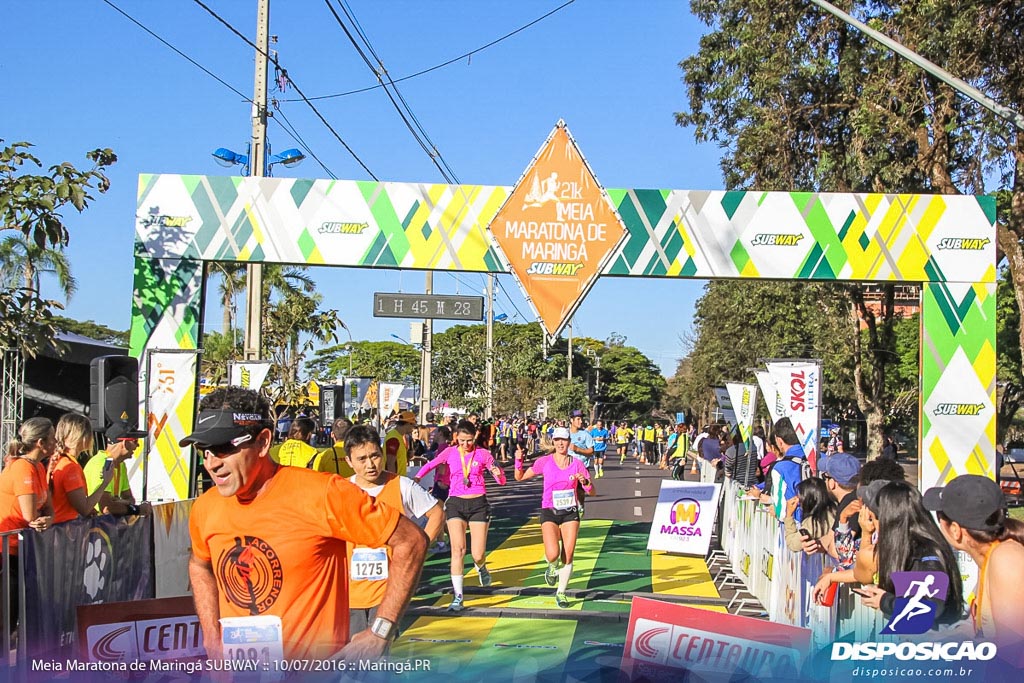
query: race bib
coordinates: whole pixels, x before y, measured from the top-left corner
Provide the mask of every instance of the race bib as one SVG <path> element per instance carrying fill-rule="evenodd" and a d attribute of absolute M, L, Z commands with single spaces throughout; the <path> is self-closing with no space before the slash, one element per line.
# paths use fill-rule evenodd
<path fill-rule="evenodd" d="M 351 580 L 383 581 L 388 579 L 388 560 L 386 548 L 357 548 L 353 551 L 350 569 Z"/>
<path fill-rule="evenodd" d="M 556 490 L 552 492 L 552 503 L 554 508 L 558 510 L 566 510 L 571 509 L 577 506 L 575 490 Z"/>
<path fill-rule="evenodd" d="M 257 615 L 241 617 L 226 617 L 218 619 L 221 625 L 223 653 L 226 660 L 241 660 L 251 663 L 255 671 L 262 671 L 244 679 L 256 682 L 284 680 L 284 673 L 271 667 L 273 662 L 278 662 L 284 659 L 283 647 L 282 624 L 280 617 L 271 615 Z"/>

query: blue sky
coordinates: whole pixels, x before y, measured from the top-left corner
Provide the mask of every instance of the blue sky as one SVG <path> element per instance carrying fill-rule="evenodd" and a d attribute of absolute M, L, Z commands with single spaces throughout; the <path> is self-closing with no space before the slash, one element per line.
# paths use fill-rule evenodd
<path fill-rule="evenodd" d="M 564 118 L 599 180 L 607 187 L 720 189 L 718 146 L 695 144 L 692 131 L 675 125 L 673 114 L 685 105 L 679 61 L 695 52 L 703 28 L 681 0 L 579 0 L 534 26 L 465 60 L 398 84 L 415 114 L 461 182 L 512 185 L 559 118 Z M 66 160 L 84 166 L 86 150 L 113 147 L 120 160 L 110 173 L 113 188 L 82 215 L 67 213 L 72 239 L 68 251 L 79 286 L 66 314 L 126 330 L 130 323 L 133 221 L 138 173 L 237 173 L 217 166 L 209 153 L 222 146 L 244 151 L 250 129 L 250 105 L 99 0 L 5 3 L 5 45 L 0 62 L 7 99 L 0 125 L 5 142 L 29 140 L 46 166 Z M 563 1 L 435 2 L 349 0 L 349 6 L 393 78 L 415 73 L 482 46 L 560 6 Z M 670 375 L 683 351 L 679 336 L 687 334 L 703 281 L 606 279 L 598 281 L 574 319 L 575 334 L 600 338 L 620 332 Z M 280 61 L 305 94 L 312 97 L 357 89 L 377 83 L 322 1 L 271 2 L 271 30 Z M 382 90 L 317 101 L 316 107 L 381 180 L 441 182 L 440 174 L 415 142 Z M 192 1 L 112 0 L 116 5 L 250 98 L 252 94 L 254 52 Z M 371 318 L 373 291 L 422 291 L 423 273 L 316 268 L 311 270 L 328 307 L 337 308 L 356 339 L 387 339 L 393 334 L 408 338 L 408 320 Z M 309 108 L 290 90 L 269 93 L 315 154 L 340 179 L 369 179 Z M 247 37 L 255 35 L 255 0 L 210 0 L 207 4 Z M 534 317 L 511 275 L 504 275 L 495 310 L 513 319 Z M 436 293 L 482 293 L 483 276 L 437 274 Z M 313 159 L 293 168 L 275 167 L 276 176 L 329 177 Z M 270 123 L 268 138 L 276 151 L 297 145 L 278 124 Z M 221 317 L 216 302 L 207 302 L 207 329 L 220 329 Z M 52 283 L 43 292 L 56 296 Z"/>

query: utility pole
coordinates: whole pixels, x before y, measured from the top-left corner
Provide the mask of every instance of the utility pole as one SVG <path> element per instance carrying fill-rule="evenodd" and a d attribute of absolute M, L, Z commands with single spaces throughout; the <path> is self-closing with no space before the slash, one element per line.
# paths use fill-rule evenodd
<path fill-rule="evenodd" d="M 421 362 L 420 401 L 419 420 L 421 424 L 427 424 L 427 414 L 431 409 L 431 373 L 432 343 L 432 319 L 426 318 L 424 322 L 424 327 Z M 425 293 L 430 296 L 432 292 L 433 273 L 429 270 L 426 274 L 425 287 Z"/>
<path fill-rule="evenodd" d="M 265 176 L 266 152 L 267 93 L 267 62 L 269 51 L 269 9 L 270 0 L 258 0 L 255 66 L 255 81 L 252 114 L 252 135 L 249 147 L 249 168 L 251 177 L 261 177 Z M 247 279 L 247 304 L 244 337 L 244 357 L 248 360 L 259 360 L 262 356 L 263 269 L 262 263 L 250 263 L 246 265 Z"/>
<path fill-rule="evenodd" d="M 571 381 L 573 377 L 573 370 L 572 366 L 573 356 L 573 339 L 572 322 L 570 321 L 568 325 L 568 335 L 567 358 L 567 379 Z"/>
<path fill-rule="evenodd" d="M 486 343 L 485 374 L 486 396 L 487 400 L 485 418 L 490 419 L 493 415 L 494 394 L 493 387 L 493 335 L 494 313 L 493 307 L 494 303 L 494 274 L 488 273 L 487 280 L 486 297 L 487 301 L 486 322 Z"/>

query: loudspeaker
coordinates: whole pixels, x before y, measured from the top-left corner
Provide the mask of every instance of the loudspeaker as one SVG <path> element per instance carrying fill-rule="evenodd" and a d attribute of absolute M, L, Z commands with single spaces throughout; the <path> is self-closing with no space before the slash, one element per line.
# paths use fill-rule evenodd
<path fill-rule="evenodd" d="M 138 429 L 139 402 L 138 379 L 138 359 L 129 356 L 111 355 L 94 358 L 90 365 L 90 419 L 94 431 L 104 431 L 114 422 L 125 421 L 129 430 Z"/>

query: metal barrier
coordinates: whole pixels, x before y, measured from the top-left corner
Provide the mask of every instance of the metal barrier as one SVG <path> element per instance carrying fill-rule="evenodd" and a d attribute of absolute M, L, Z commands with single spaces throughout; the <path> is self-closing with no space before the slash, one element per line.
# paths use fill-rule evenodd
<path fill-rule="evenodd" d="M 3 622 L 1 644 L 2 642 L 4 662 L 0 669 L 8 670 L 4 680 L 14 680 L 9 674 L 12 665 L 20 673 L 19 680 L 23 679 L 27 670 L 27 650 L 21 644 L 25 642 L 26 596 L 24 573 L 20 570 L 18 573 L 16 589 L 18 593 L 17 649 L 14 663 L 12 664 L 10 655 L 15 643 L 12 642 L 9 624 L 11 585 L 11 555 L 10 541 L 12 537 L 22 541 L 21 529 L 0 533 L 0 589 L 3 593 L 0 597 L 0 618 Z"/>
<path fill-rule="evenodd" d="M 882 612 L 861 605 L 858 597 L 845 586 L 840 586 L 838 598 L 833 607 L 818 606 L 813 600 L 813 587 L 829 562 L 825 555 L 808 556 L 802 552 L 792 552 L 785 544 L 784 527 L 769 508 L 746 496 L 744 489 L 728 478 L 723 485 L 720 541 L 722 549 L 709 556 L 709 568 L 718 588 L 735 587 L 739 584 L 766 607 L 771 621 L 812 629 L 812 645 L 821 647 L 845 636 L 866 640 L 876 637 L 884 625 Z M 706 461 L 700 461 L 701 481 L 713 481 L 715 469 Z"/>

